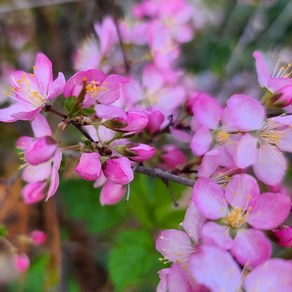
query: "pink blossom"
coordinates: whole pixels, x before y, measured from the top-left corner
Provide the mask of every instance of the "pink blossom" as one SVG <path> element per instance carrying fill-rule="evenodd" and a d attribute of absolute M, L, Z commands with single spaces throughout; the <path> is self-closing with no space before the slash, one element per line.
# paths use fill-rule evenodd
<path fill-rule="evenodd" d="M 131 143 L 126 145 L 125 146 L 125 153 L 129 158 L 130 159 L 134 161 L 141 162 L 145 161 L 149 159 L 154 156 L 155 152 L 155 148 L 151 146 L 145 144 L 139 143 Z"/>
<path fill-rule="evenodd" d="M 150 23 L 148 30 L 147 41 L 154 63 L 157 68 L 164 69 L 170 69 L 178 58 L 179 54 L 179 48 L 177 44 L 173 40 L 171 36 L 170 32 L 166 26 L 158 20 L 155 20 Z"/>
<path fill-rule="evenodd" d="M 79 71 L 69 79 L 66 83 L 64 90 L 64 97 L 79 96 L 84 86 L 85 91 L 85 95 L 83 103 L 83 106 L 87 108 L 98 103 L 107 104 L 111 104 L 117 100 L 120 96 L 120 89 L 122 85 L 129 81 L 127 78 L 116 74 L 111 74 L 107 76 L 102 72 L 96 69 L 92 69 L 85 71 Z"/>
<path fill-rule="evenodd" d="M 199 291 L 204 292 L 203 287 L 197 287 L 201 289 L 194 290 L 197 288 L 195 284 L 192 285 L 189 281 L 185 271 L 181 268 L 181 266 L 176 264 L 172 264 L 170 268 L 160 270 L 158 273 L 159 275 L 160 281 L 157 287 L 156 291 L 159 292 L 174 292 L 178 291 L 185 292 Z"/>
<path fill-rule="evenodd" d="M 170 169 L 171 170 L 178 167 L 179 165 L 183 165 L 187 162 L 185 154 L 178 148 L 174 145 L 168 144 L 170 145 L 165 145 L 163 148 L 162 155 L 161 153 L 160 158 L 162 162 L 162 167 L 166 169 Z"/>
<path fill-rule="evenodd" d="M 42 245 L 46 240 L 47 236 L 43 231 L 39 230 L 35 230 L 31 232 L 30 236 L 34 244 L 38 245 Z"/>
<path fill-rule="evenodd" d="M 20 137 L 17 142 L 17 147 L 22 150 L 23 150 L 24 154 L 24 159 L 28 164 L 32 165 L 36 165 L 47 161 L 52 158 L 55 153 L 57 149 L 57 144 L 53 137 L 52 138 L 52 133 L 49 125 L 46 119 L 41 115 L 37 115 L 31 124 L 35 137 L 35 138 L 24 136 Z"/>
<path fill-rule="evenodd" d="M 218 143 L 224 143 L 228 141 L 230 135 L 222 128 L 219 125 L 221 117 L 222 109 L 219 104 L 217 100 L 211 97 L 204 93 L 198 93 L 196 97 L 192 103 L 192 110 L 194 117 L 198 124 L 198 126 L 192 139 L 190 143 L 190 146 L 194 154 L 200 156 L 206 153 L 210 149 L 212 144 L 214 140 Z"/>
<path fill-rule="evenodd" d="M 284 225 L 272 231 L 276 238 L 276 242 L 281 246 L 292 248 L 292 227 L 290 226 Z"/>
<path fill-rule="evenodd" d="M 144 112 L 136 110 L 131 110 L 133 111 L 128 111 L 126 115 L 126 119 L 125 123 L 127 124 L 126 126 L 118 129 L 115 129 L 124 132 L 128 132 L 132 134 L 137 134 L 144 130 L 148 123 L 148 118 L 146 114 Z M 123 121 L 122 119 L 118 119 L 116 120 L 121 120 L 122 123 Z"/>
<path fill-rule="evenodd" d="M 88 37 L 80 43 L 80 44 L 77 49 L 74 53 L 73 58 L 73 65 L 75 70 L 77 71 L 81 70 L 85 70 L 99 67 L 102 57 L 100 50 L 100 47 L 98 42 L 94 36 L 91 37 Z"/>
<path fill-rule="evenodd" d="M 201 245 L 197 252 L 191 256 L 189 265 L 190 271 L 194 279 L 199 283 L 211 289 L 211 291 L 237 291 L 240 286 L 241 272 L 237 264 L 229 253 L 215 246 Z"/>
<path fill-rule="evenodd" d="M 278 72 L 274 72 L 271 76 L 268 69 L 262 53 L 258 51 L 256 51 L 252 54 L 256 61 L 256 68 L 258 76 L 258 80 L 260 85 L 269 91 L 274 95 L 275 103 L 276 105 L 281 104 L 284 106 L 290 105 L 292 100 L 292 87 L 291 70 L 290 65 L 282 66 Z"/>
<path fill-rule="evenodd" d="M 243 285 L 247 292 L 258 291 L 256 292 L 276 291 L 287 292 L 291 291 L 292 285 L 292 280 L 291 276 L 292 272 L 292 264 L 291 260 L 289 261 L 281 259 L 270 259 L 265 262 L 250 272 L 246 277 L 244 281 L 244 285 Z"/>
<path fill-rule="evenodd" d="M 186 212 L 184 220 L 182 225 L 186 231 L 182 231 L 173 229 L 163 230 L 158 236 L 156 240 L 156 249 L 163 255 L 165 259 L 181 265 L 185 269 L 187 269 L 190 256 L 197 251 L 201 234 L 201 230 L 204 223 L 204 218 L 193 202 L 191 202 Z"/>
<path fill-rule="evenodd" d="M 26 204 L 32 204 L 40 201 L 45 197 L 45 193 L 46 183 L 44 182 L 36 182 L 32 183 L 28 183 L 22 190 L 22 195 L 23 199 Z"/>
<path fill-rule="evenodd" d="M 191 27 L 187 24 L 191 17 L 193 12 L 192 6 L 188 5 L 186 1 L 180 0 L 169 0 L 168 5 L 164 5 L 163 1 L 159 0 L 153 1 L 145 1 L 135 6 L 133 12 L 136 17 L 140 18 L 145 16 L 153 18 L 158 18 L 167 28 L 174 39 L 179 42 L 183 43 L 189 41 L 192 37 L 192 31 Z"/>
<path fill-rule="evenodd" d="M 23 171 L 22 176 L 25 181 L 29 183 L 24 189 L 22 193 L 25 201 L 32 203 L 42 197 L 45 187 L 45 185 L 48 186 L 47 195 L 47 199 L 56 193 L 59 182 L 59 176 L 58 171 L 60 167 L 62 156 L 61 150 L 57 147 L 54 153 L 49 153 L 51 154 L 48 160 L 37 164 L 32 164 L 28 163 L 25 167 Z M 51 136 L 51 131 L 48 123 L 44 117 L 39 114 L 32 123 L 33 130 L 36 137 L 40 137 L 42 135 Z M 19 142 L 23 147 L 23 149 L 26 149 L 24 142 L 33 141 L 30 139 L 23 139 Z M 41 156 L 43 159 L 46 155 Z"/>
<path fill-rule="evenodd" d="M 146 112 L 146 113 L 148 117 L 148 123 L 146 128 L 151 134 L 155 133 L 159 131 L 162 124 L 165 118 L 161 111 L 157 109 L 151 108 L 151 109 Z"/>
<path fill-rule="evenodd" d="M 45 162 L 52 158 L 57 148 L 57 144 L 55 140 L 50 136 L 45 136 L 37 138 L 23 137 L 22 137 L 18 140 L 17 144 L 18 148 L 22 149 L 24 152 L 24 157 L 25 161 L 32 165 L 41 164 L 39 163 Z"/>
<path fill-rule="evenodd" d="M 131 167 L 131 164 L 128 158 L 124 157 L 119 157 L 121 158 L 112 158 L 107 160 L 103 165 L 103 170 L 105 177 L 113 183 L 118 184 L 125 185 L 129 183 L 133 180 L 134 176 L 133 171 Z"/>
<path fill-rule="evenodd" d="M 78 174 L 84 179 L 90 181 L 92 181 L 98 179 L 101 175 L 101 165 L 100 156 L 97 152 L 93 152 L 91 153 L 82 153 L 78 163 L 75 169 Z"/>
<path fill-rule="evenodd" d="M 94 106 L 95 111 L 95 115 L 100 118 L 108 120 L 120 118 L 118 119 L 121 120 L 126 122 L 127 116 L 126 117 L 126 113 L 122 108 L 112 105 L 98 104 Z"/>
<path fill-rule="evenodd" d="M 215 246 L 202 245 L 197 253 L 193 254 L 190 260 L 190 270 L 195 280 L 199 283 L 204 285 L 214 291 L 239 291 L 241 287 L 247 292 L 257 291 L 261 292 L 270 291 L 283 291 L 287 292 L 291 290 L 292 284 L 291 278 L 292 268 L 292 262 L 280 259 L 269 259 L 256 267 L 245 276 L 241 272 L 237 263 L 233 259 L 227 251 L 222 250 Z"/>
<path fill-rule="evenodd" d="M 15 254 L 15 256 L 14 258 L 16 267 L 21 273 L 25 272 L 28 268 L 30 264 L 30 261 L 27 255 L 25 254 Z"/>
<path fill-rule="evenodd" d="M 200 212 L 209 220 L 217 221 L 220 225 L 211 221 L 204 225 L 202 232 L 202 236 L 205 243 L 215 244 L 224 249 L 231 249 L 231 252 L 241 264 L 247 264 L 252 267 L 261 263 L 270 257 L 271 253 L 271 246 L 269 242 L 258 229 L 263 230 L 267 230 L 275 228 L 281 224 L 288 216 L 290 208 L 290 198 L 286 194 L 280 193 L 265 193 L 260 195 L 258 186 L 256 180 L 252 177 L 246 174 L 234 175 L 232 181 L 228 183 L 225 190 L 210 179 L 200 178 L 195 184 L 193 191 L 193 198 Z M 229 233 L 230 228 L 237 233 L 233 241 Z M 246 230 L 246 222 L 253 228 Z"/>
<path fill-rule="evenodd" d="M 272 118 L 265 120 L 265 112 L 263 106 L 256 100 L 250 97 L 242 95 L 233 95 L 227 102 L 227 106 L 224 110 L 224 119 L 230 130 L 248 132 L 241 137 L 237 145 L 234 154 L 234 161 L 237 166 L 241 168 L 245 168 L 252 165 L 257 178 L 268 185 L 275 185 L 280 183 L 284 176 L 287 166 L 286 160 L 281 151 L 291 152 L 292 150 L 290 141 L 292 140 L 292 132 L 291 128 L 292 120 L 290 116 Z"/>
<path fill-rule="evenodd" d="M 103 186 L 100 193 L 100 204 L 103 205 L 112 205 L 117 203 L 122 199 L 125 194 L 126 190 L 126 188 L 124 185 L 112 183 L 109 179 Z"/>
<path fill-rule="evenodd" d="M 12 87 L 13 92 L 9 95 L 15 102 L 7 108 L 0 110 L 0 121 L 5 122 L 14 122 L 18 120 L 33 120 L 47 102 L 48 101 L 53 99 L 62 94 L 65 83 L 65 79 L 63 74 L 59 72 L 58 78 L 53 82 L 52 67 L 52 62 L 43 54 L 38 52 L 33 74 L 27 73 L 23 71 L 15 71 L 11 76 L 10 82 Z"/>
<path fill-rule="evenodd" d="M 94 23 L 94 29 L 99 39 L 99 43 L 100 51 L 101 55 L 107 55 L 110 50 L 117 42 L 118 41 L 118 37 L 116 27 L 112 17 L 105 17 L 101 23 Z"/>

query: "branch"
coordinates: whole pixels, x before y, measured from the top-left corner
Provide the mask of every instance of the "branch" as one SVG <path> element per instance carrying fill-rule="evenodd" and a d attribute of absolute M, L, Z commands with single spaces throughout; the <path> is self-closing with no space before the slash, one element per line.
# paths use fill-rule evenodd
<path fill-rule="evenodd" d="M 165 181 L 172 181 L 186 186 L 193 187 L 195 182 L 195 180 L 190 179 L 176 175 L 159 168 L 152 168 L 141 166 L 136 166 L 134 169 L 134 171 L 140 173 L 150 176 L 158 178 L 160 178 Z"/>
<path fill-rule="evenodd" d="M 116 8 L 115 0 L 112 0 L 113 12 L 113 18 L 117 33 L 118 38 L 122 53 L 125 70 L 126 74 L 128 75 L 130 71 L 130 66 L 127 58 L 125 49 L 119 25 L 118 20 Z"/>
<path fill-rule="evenodd" d="M 94 142 L 94 141 L 90 135 L 83 129 L 81 124 L 73 120 L 69 120 L 68 123 L 70 123 L 82 133 L 86 138 L 92 142 Z M 52 113 L 64 119 L 65 120 L 67 119 L 67 115 L 60 112 L 56 110 L 50 105 L 46 105 L 44 108 L 45 111 L 48 112 Z"/>

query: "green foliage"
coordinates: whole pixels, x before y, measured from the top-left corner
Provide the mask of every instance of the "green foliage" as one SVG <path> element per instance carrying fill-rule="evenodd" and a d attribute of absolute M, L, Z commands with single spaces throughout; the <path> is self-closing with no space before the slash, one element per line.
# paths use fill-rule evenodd
<path fill-rule="evenodd" d="M 49 260 L 49 255 L 43 254 L 32 261 L 29 269 L 25 275 L 25 278 L 17 283 L 12 283 L 10 291 L 15 291 L 34 292 L 45 291 L 46 272 Z"/>
<path fill-rule="evenodd" d="M 92 182 L 88 182 L 81 180 L 70 180 L 62 181 L 60 185 L 59 192 L 61 193 L 61 197 L 66 210 L 69 216 L 73 218 L 82 220 L 85 224 L 86 230 L 90 233 L 95 233 L 102 232 L 116 225 L 121 223 L 125 217 L 126 213 L 126 209 L 118 205 L 112 206 L 101 206 L 99 202 L 99 190 L 94 188 Z"/>
<path fill-rule="evenodd" d="M 147 232 L 142 230 L 132 230 L 130 231 L 121 232 L 116 238 L 116 242 L 114 247 L 109 254 L 109 258 L 108 267 L 111 279 L 113 282 L 117 291 L 123 291 L 123 289 L 132 285 L 138 285 L 141 287 L 145 286 L 150 283 L 153 284 L 151 292 L 153 291 L 158 278 L 156 275 L 156 281 L 152 278 L 149 282 L 149 278 L 154 276 L 161 266 L 158 260 L 159 254 L 154 249 L 153 244 L 154 246 L 153 240 Z"/>
<path fill-rule="evenodd" d="M 93 188 L 92 183 L 80 180 L 69 180 L 61 182 L 59 191 L 63 202 L 65 215 L 83 221 L 84 225 L 88 232 L 100 234 L 100 242 L 111 242 L 108 252 L 108 257 L 105 253 L 100 261 L 107 265 L 110 277 L 115 287 L 116 291 L 124 291 L 126 288 L 134 286 L 139 291 L 154 291 L 158 280 L 157 271 L 164 267 L 159 260 L 160 255 L 155 251 L 155 239 L 158 232 L 163 229 L 178 227 L 183 218 L 185 210 L 181 208 L 175 208 L 169 190 L 161 180 L 152 178 L 144 175 L 135 174 L 135 179 L 131 184 L 131 194 L 128 204 L 123 199 L 119 204 L 112 206 L 101 206 L 99 203 L 99 190 Z M 185 187 L 175 184 L 169 185 L 178 200 Z M 121 231 L 128 229 L 138 225 L 139 230 Z"/>
<path fill-rule="evenodd" d="M 0 224 L 0 237 L 4 237 L 7 236 L 8 232 L 7 228 L 2 224 Z"/>
<path fill-rule="evenodd" d="M 65 99 L 64 106 L 65 110 L 69 112 L 71 112 L 72 111 L 76 101 L 76 97 L 72 96 L 70 97 Z"/>
<path fill-rule="evenodd" d="M 135 174 L 135 179 L 131 185 L 131 196 L 128 205 L 128 207 L 138 220 L 139 220 L 140 224 L 147 228 L 154 228 L 159 230 L 165 228 L 173 228 L 179 224 L 183 219 L 185 210 L 174 207 L 170 192 L 166 185 L 161 180 L 152 178 L 144 175 L 139 175 Z M 178 200 L 185 188 L 186 187 L 176 184 L 171 184 L 170 188 Z"/>

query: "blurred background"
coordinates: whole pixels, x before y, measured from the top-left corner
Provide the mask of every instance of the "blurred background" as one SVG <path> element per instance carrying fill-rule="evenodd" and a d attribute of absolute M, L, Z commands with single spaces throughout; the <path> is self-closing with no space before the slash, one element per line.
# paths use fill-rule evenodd
<path fill-rule="evenodd" d="M 0 123 L 0 236 L 7 235 L 11 243 L 20 251 L 27 253 L 31 260 L 30 270 L 16 279 L 9 267 L 7 242 L 0 242 L 0 291 L 154 291 L 158 281 L 157 271 L 165 266 L 159 259 L 160 255 L 155 251 L 154 240 L 160 229 L 174 228 L 182 221 L 190 190 L 171 183 L 171 187 L 179 202 L 179 207 L 175 207 L 168 189 L 163 182 L 138 174 L 131 186 L 131 198 L 127 204 L 123 201 L 114 206 L 101 207 L 99 203 L 99 190 L 93 188 L 91 183 L 80 181 L 74 174 L 75 161 L 68 157 L 64 162 L 61 184 L 55 199 L 29 206 L 23 203 L 20 195 L 22 184 L 17 171 L 19 163 L 15 142 L 20 135 L 32 135 L 29 123 L 18 122 L 10 124 Z M 223 100 L 236 92 L 245 92 L 254 96 L 259 94 L 252 53 L 257 49 L 265 52 L 273 68 L 278 59 L 289 64 L 292 59 L 292 2 L 288 0 L 275 1 L 229 0 L 189 0 L 195 8 L 193 19 L 196 29 L 195 36 L 192 41 L 183 45 L 180 65 L 191 74 L 190 82 L 199 90 L 203 90 Z M 16 68 L 31 72 L 37 52 L 42 51 L 52 60 L 55 74 L 61 70 L 67 77 L 73 74 L 72 56 L 84 39 L 93 33 L 93 23 L 100 21 L 106 15 L 118 15 L 122 18 L 131 17 L 131 6 L 138 1 L 112 0 L 20 0 L 8 1 L 0 0 L 0 107 L 6 107 L 10 101 L 4 93 L 9 87 L 9 73 Z M 36 247 L 29 246 L 18 237 L 36 229 L 42 230 L 48 235 L 44 245 Z M 65 139 L 79 138 L 79 134 L 72 130 Z M 51 120 L 52 125 L 59 120 Z"/>

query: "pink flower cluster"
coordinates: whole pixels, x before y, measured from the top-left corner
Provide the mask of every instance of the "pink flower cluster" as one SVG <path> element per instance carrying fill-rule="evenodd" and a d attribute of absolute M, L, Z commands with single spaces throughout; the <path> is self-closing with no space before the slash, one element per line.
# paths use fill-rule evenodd
<path fill-rule="evenodd" d="M 179 291 L 219 291 L 223 290 L 234 291 L 244 288 L 248 291 L 269 291 L 273 290 L 288 291 L 292 286 L 292 282 L 289 274 L 292 270 L 292 263 L 281 259 L 270 259 L 272 251 L 272 245 L 263 231 L 272 230 L 280 226 L 289 215 L 291 203 L 289 195 L 285 193 L 266 193 L 260 194 L 258 184 L 254 178 L 246 174 L 233 175 L 232 180 L 224 186 L 218 185 L 214 180 L 206 178 L 199 178 L 193 189 L 193 196 L 182 224 L 185 231 L 172 229 L 162 231 L 158 236 L 156 243 L 157 250 L 163 255 L 165 260 L 173 262 L 172 268 L 160 271 L 160 281 L 157 291 L 165 291 L 178 289 L 179 285 L 183 285 L 184 289 Z M 180 279 L 173 282 L 172 277 Z M 244 273 L 240 271 L 242 266 Z"/>
<path fill-rule="evenodd" d="M 94 182 L 94 187 L 101 187 L 100 204 L 115 204 L 122 199 L 134 177 L 134 169 L 142 164 L 161 168 L 195 181 L 192 196 L 182 224 L 183 230 L 169 229 L 161 232 L 156 241 L 156 248 L 172 266 L 159 272 L 160 280 L 157 291 L 259 291 L 292 291 L 292 262 L 278 258 L 272 258 L 271 233 L 278 246 L 292 247 L 292 227 L 286 222 L 291 210 L 291 198 L 282 183 L 288 168 L 286 153 L 292 152 L 292 116 L 286 113 L 287 108 L 292 104 L 290 66 L 282 68 L 271 77 L 261 52 L 254 53 L 259 83 L 264 92 L 262 101 L 241 93 L 233 94 L 223 106 L 213 97 L 204 92 L 199 92 L 190 84 L 188 74 L 178 67 L 181 44 L 191 40 L 197 28 L 193 26 L 192 7 L 184 0 L 169 0 L 166 5 L 160 0 L 144 0 L 134 7 L 133 12 L 135 23 L 131 24 L 108 17 L 93 26 L 99 41 L 92 38 L 87 39 L 75 53 L 73 62 L 77 72 L 66 80 L 61 72 L 54 81 L 51 61 L 41 52 L 37 56 L 33 74 L 17 71 L 11 75 L 12 93 L 7 93 L 12 99 L 14 104 L 0 111 L 0 122 L 14 122 L 20 120 L 30 120 L 34 137 L 21 136 L 16 144 L 22 153 L 24 162 L 22 176 L 26 183 L 22 192 L 23 199 L 28 205 L 51 197 L 57 192 L 62 155 L 73 149 L 79 151 L 75 171 L 82 179 Z M 87 140 L 74 145 L 65 145 L 60 136 L 69 124 L 75 126 Z M 64 119 L 53 133 L 45 116 L 51 112 Z M 65 101 L 67 113 L 62 113 L 53 108 L 52 101 L 59 96 Z M 28 265 L 26 258 L 17 258 L 19 270 L 24 270 Z M 270 116 L 269 109 L 278 110 L 277 115 Z"/>

